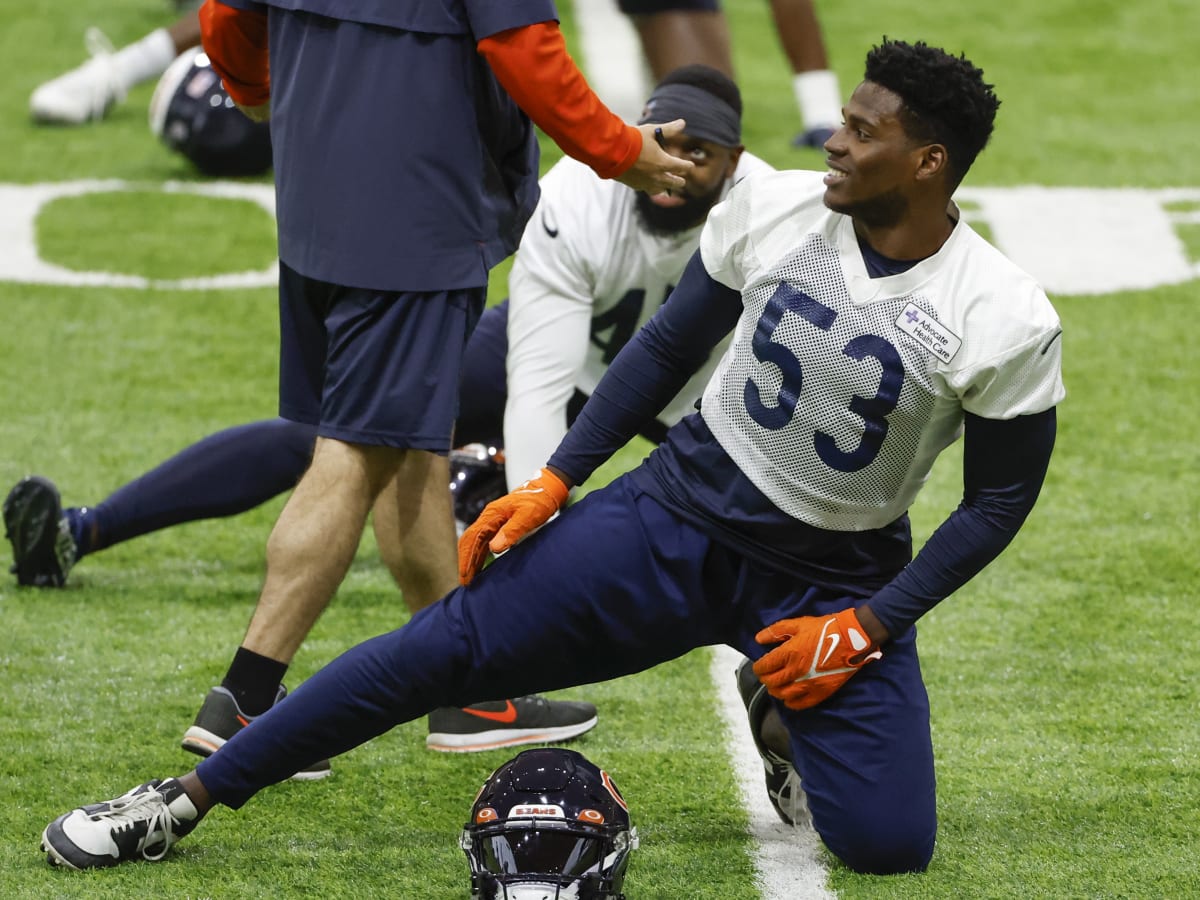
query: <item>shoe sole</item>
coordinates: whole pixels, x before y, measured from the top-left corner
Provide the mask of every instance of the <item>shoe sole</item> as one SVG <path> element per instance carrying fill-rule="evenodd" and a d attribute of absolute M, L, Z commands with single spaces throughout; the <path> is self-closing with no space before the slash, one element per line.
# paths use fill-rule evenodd
<path fill-rule="evenodd" d="M 457 753 L 468 753 L 535 743 L 552 743 L 566 741 L 586 733 L 596 726 L 599 717 L 593 717 L 585 721 L 567 726 L 552 727 L 541 729 L 498 729 L 467 734 L 459 733 L 430 733 L 425 740 L 427 748 L 438 752 Z"/>
<path fill-rule="evenodd" d="M 49 840 L 48 836 L 49 826 L 42 832 L 41 843 L 41 850 L 46 853 L 47 863 L 52 866 L 67 868 L 76 871 L 83 871 L 74 865 L 55 849 Z"/>
<path fill-rule="evenodd" d="M 226 740 L 201 727 L 194 725 L 187 729 L 181 743 L 181 748 L 188 752 L 207 758 L 214 754 L 225 744 Z M 302 781 L 315 781 L 324 779 L 332 774 L 331 766 L 321 769 L 299 771 L 291 776 L 289 780 Z"/>

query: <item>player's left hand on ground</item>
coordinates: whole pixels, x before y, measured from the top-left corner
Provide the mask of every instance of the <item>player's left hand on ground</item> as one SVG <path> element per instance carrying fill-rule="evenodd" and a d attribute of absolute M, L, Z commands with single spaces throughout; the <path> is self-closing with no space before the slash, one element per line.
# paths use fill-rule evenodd
<path fill-rule="evenodd" d="M 882 653 L 871 640 L 853 608 L 835 614 L 783 619 L 763 629 L 754 637 L 759 644 L 781 644 L 754 663 L 753 670 L 771 694 L 792 709 L 804 709 L 818 704 L 833 694 L 865 664 L 882 657 Z"/>
<path fill-rule="evenodd" d="M 673 137 L 681 132 L 685 126 L 684 120 L 680 119 L 661 125 L 646 124 L 637 126 L 642 135 L 642 149 L 634 165 L 615 179 L 631 188 L 651 194 L 682 190 L 686 183 L 684 178 L 695 165 L 689 160 L 682 159 L 667 152 L 655 138 L 655 129 L 661 129 L 664 139 Z"/>
<path fill-rule="evenodd" d="M 569 493 L 569 487 L 548 468 L 543 468 L 538 475 L 516 488 L 508 494 L 488 504 L 459 540 L 458 553 L 460 582 L 466 586 L 482 567 L 488 553 L 501 554 L 552 518 L 566 501 Z"/>

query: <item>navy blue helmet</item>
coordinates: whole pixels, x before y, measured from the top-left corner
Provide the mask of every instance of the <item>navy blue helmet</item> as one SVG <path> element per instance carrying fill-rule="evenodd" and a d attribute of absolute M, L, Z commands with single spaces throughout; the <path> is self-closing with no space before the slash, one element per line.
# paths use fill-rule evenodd
<path fill-rule="evenodd" d="M 212 176 L 246 176 L 262 174 L 271 168 L 272 158 L 269 125 L 252 121 L 241 112 L 227 93 L 207 57 L 200 48 L 193 48 L 181 54 L 163 74 L 154 92 L 149 109 L 150 126 L 153 133 L 169 147 L 190 160 L 200 172 Z"/>
<path fill-rule="evenodd" d="M 627 807 L 610 776 L 577 752 L 557 747 L 526 750 L 497 769 L 486 781 L 474 803 L 460 842 L 471 866 L 472 897 L 481 900 L 623 900 L 622 886 L 632 850 L 638 845 L 636 829 L 632 827 Z"/>
<path fill-rule="evenodd" d="M 480 443 L 472 443 L 452 450 L 449 457 L 451 479 L 450 484 L 455 519 L 460 536 L 466 527 L 470 526 L 489 503 L 505 495 L 507 491 L 503 449 Z"/>

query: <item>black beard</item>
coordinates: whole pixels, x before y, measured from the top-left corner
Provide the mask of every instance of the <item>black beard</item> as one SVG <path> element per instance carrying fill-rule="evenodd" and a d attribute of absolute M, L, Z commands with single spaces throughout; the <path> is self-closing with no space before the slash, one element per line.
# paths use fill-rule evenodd
<path fill-rule="evenodd" d="M 636 198 L 636 211 L 643 226 L 649 233 L 658 236 L 670 236 L 687 230 L 703 223 L 712 207 L 717 203 L 724 188 L 724 181 L 707 195 L 699 197 L 688 196 L 683 205 L 676 207 L 660 207 L 651 202 L 649 195 L 643 192 L 638 192 Z"/>

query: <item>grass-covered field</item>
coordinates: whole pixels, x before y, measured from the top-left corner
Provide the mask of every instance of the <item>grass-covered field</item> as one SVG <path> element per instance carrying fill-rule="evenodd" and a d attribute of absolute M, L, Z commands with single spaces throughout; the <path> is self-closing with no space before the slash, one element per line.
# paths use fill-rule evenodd
<path fill-rule="evenodd" d="M 1200 897 L 1195 848 L 1200 837 L 1200 658 L 1191 626 L 1198 598 L 1200 478 L 1195 442 L 1200 373 L 1187 336 L 1200 304 L 1196 279 L 1133 291 L 1055 295 L 1064 324 L 1067 400 L 1060 409 L 1059 447 L 1038 509 L 1002 560 L 922 622 L 922 647 L 934 718 L 942 828 L 934 864 L 924 875 L 881 880 L 832 867 L 829 886 L 842 897 Z M 322 783 L 281 785 L 238 813 L 219 810 L 165 862 L 85 875 L 51 870 L 36 849 L 41 828 L 59 812 L 192 765 L 176 743 L 240 640 L 261 580 L 264 542 L 280 500 L 236 519 L 199 523 L 144 538 L 83 561 L 64 592 L 21 590 L 0 578 L 0 797 L 0 897 L 465 897 L 467 879 L 456 836 L 478 784 L 508 753 L 445 757 L 423 749 L 424 723 L 412 723 L 336 761 L 334 777 Z M 220 427 L 275 414 L 276 321 L 272 289 L 191 290 L 35 285 L 0 280 L 0 491 L 31 471 L 54 477 L 69 504 L 93 503 L 169 454 Z M 1190 0 L 1137 3 L 1096 0 L 925 5 L 821 2 L 826 39 L 846 92 L 858 81 L 864 51 L 883 34 L 961 49 L 983 67 L 1003 101 L 996 138 L 972 171 L 966 187 L 1200 188 L 1200 101 L 1194 67 L 1200 8 Z M 253 203 L 160 192 L 163 181 L 195 177 L 146 131 L 147 85 L 101 125 L 73 130 L 35 128 L 26 117 L 30 90 L 81 59 L 83 28 L 100 24 L 119 45 L 172 18 L 166 0 L 38 1 L 0 5 L 0 186 L 110 178 L 138 183 L 138 191 L 61 197 L 44 206 L 35 224 L 41 258 L 63 267 L 166 280 L 265 268 L 273 259 L 273 223 Z M 745 822 L 720 737 L 705 652 L 638 677 L 568 692 L 600 704 L 602 724 L 577 746 L 616 775 L 644 837 L 626 885 L 631 899 L 757 898 Z M 821 154 L 788 147 L 798 124 L 785 69 L 763 0 L 727 0 L 746 109 L 746 145 L 778 166 L 821 167 Z M 294 684 L 354 642 L 404 622 L 404 609 L 368 535 L 346 584 L 299 654 L 288 680 Z M 927 534 L 957 502 L 962 478 L 951 450 L 912 513 L 918 534 Z M 1196 269 L 1200 254 L 1196 201 L 1173 204 L 1175 249 Z M 10 250 L 12 207 L 0 204 L 0 258 Z M 640 458 L 640 443 L 601 473 L 599 481 Z"/>

